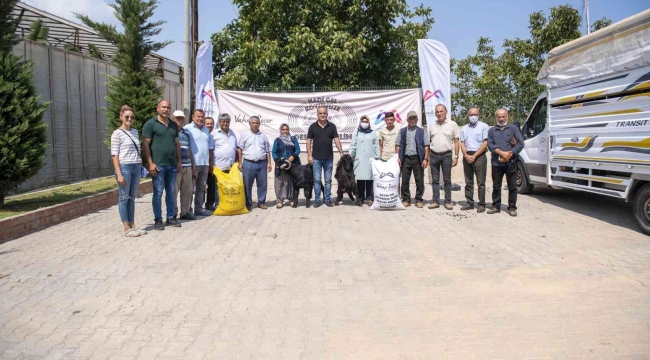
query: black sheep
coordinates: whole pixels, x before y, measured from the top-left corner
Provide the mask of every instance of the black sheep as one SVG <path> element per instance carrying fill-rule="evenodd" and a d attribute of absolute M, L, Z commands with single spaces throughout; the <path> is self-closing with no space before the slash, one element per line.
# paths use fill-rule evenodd
<path fill-rule="evenodd" d="M 288 170 L 292 180 L 292 207 L 297 209 L 298 205 L 299 190 L 302 188 L 306 201 L 306 206 L 308 209 L 311 205 L 314 178 L 313 175 L 313 169 L 312 165 L 294 165 Z M 322 188 L 322 181 L 321 186 Z"/>

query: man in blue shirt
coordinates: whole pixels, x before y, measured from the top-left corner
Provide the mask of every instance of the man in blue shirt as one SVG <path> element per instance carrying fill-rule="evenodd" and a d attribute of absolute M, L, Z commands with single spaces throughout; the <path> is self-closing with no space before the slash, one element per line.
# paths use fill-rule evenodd
<path fill-rule="evenodd" d="M 516 179 L 517 169 L 517 161 L 518 155 L 524 147 L 524 141 L 518 128 L 514 125 L 508 124 L 508 112 L 504 109 L 498 109 L 496 112 L 497 125 L 489 130 L 488 135 L 488 147 L 492 154 L 492 170 L 493 190 L 492 194 L 493 202 L 493 207 L 487 213 L 492 214 L 499 213 L 501 209 L 501 192 L 503 177 L 505 174 L 509 192 L 508 201 L 508 214 L 511 216 L 517 216 L 516 208 L 517 192 L 517 183 Z M 513 136 L 516 140 L 516 145 L 512 145 Z"/>
<path fill-rule="evenodd" d="M 203 109 L 195 109 L 192 116 L 192 122 L 183 128 L 192 136 L 191 149 L 195 163 L 196 169 L 195 182 L 194 215 L 201 216 L 207 216 L 212 214 L 202 209 L 205 196 L 208 174 L 212 172 L 213 155 L 212 151 L 214 144 L 208 129 L 204 126 L 205 116 Z"/>
<path fill-rule="evenodd" d="M 243 134 L 238 144 L 239 169 L 242 171 L 246 198 L 246 205 L 250 212 L 252 205 L 252 190 L 253 182 L 256 182 L 257 188 L 258 208 L 263 209 L 267 209 L 266 203 L 267 183 L 267 173 L 272 170 L 271 159 L 271 147 L 267 137 L 259 130 L 260 124 L 260 120 L 256 115 L 249 118 L 249 124 L 251 131 Z"/>
<path fill-rule="evenodd" d="M 474 209 L 474 177 L 475 175 L 478 186 L 478 192 L 479 202 L 477 212 L 481 213 L 486 210 L 485 193 L 485 187 L 487 171 L 487 159 L 486 155 L 489 126 L 479 120 L 480 114 L 478 108 L 472 108 L 468 110 L 468 118 L 469 122 L 462 128 L 460 137 L 461 145 L 460 145 L 463 156 L 463 162 L 465 181 L 465 196 L 467 203 L 461 210 L 470 210 Z"/>

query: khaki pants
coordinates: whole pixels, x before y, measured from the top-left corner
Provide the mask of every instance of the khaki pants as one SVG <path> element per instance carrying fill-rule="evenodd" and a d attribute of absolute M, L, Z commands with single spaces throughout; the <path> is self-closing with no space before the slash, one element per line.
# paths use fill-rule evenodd
<path fill-rule="evenodd" d="M 191 205 L 193 194 L 193 184 L 192 172 L 191 167 L 182 167 L 176 178 L 175 197 L 175 216 L 181 216 L 185 215 L 191 211 Z M 179 214 L 178 206 L 178 195 L 180 191 L 180 198 L 181 210 Z"/>

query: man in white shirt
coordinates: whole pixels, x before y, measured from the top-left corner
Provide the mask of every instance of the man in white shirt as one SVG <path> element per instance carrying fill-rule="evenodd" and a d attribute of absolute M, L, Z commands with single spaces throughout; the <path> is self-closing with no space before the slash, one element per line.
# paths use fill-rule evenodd
<path fill-rule="evenodd" d="M 267 173 L 272 170 L 271 159 L 271 147 L 268 138 L 259 130 L 260 124 L 260 119 L 256 116 L 252 116 L 249 120 L 250 131 L 242 135 L 238 144 L 238 148 L 239 168 L 242 172 L 246 197 L 246 205 L 250 212 L 252 205 L 252 190 L 253 182 L 256 182 L 257 188 L 258 208 L 263 209 L 267 209 L 266 203 L 267 183 Z"/>
<path fill-rule="evenodd" d="M 384 121 L 387 125 L 378 132 L 378 137 L 380 149 L 380 156 L 382 160 L 387 160 L 391 158 L 395 153 L 397 136 L 400 129 L 394 126 L 395 120 L 395 115 L 391 112 L 386 112 Z"/>
<path fill-rule="evenodd" d="M 465 181 L 465 196 L 467 203 L 461 210 L 470 210 L 474 209 L 474 175 L 478 185 L 478 192 L 479 202 L 477 212 L 481 213 L 486 210 L 485 195 L 485 187 L 487 171 L 487 160 L 486 151 L 488 146 L 487 142 L 489 127 L 486 123 L 479 121 L 480 114 L 478 108 L 472 108 L 468 110 L 468 118 L 469 122 L 462 128 L 460 139 L 461 143 L 460 146 L 463 156 L 463 162 Z"/>
<path fill-rule="evenodd" d="M 218 123 L 219 127 L 214 130 L 211 134 L 214 142 L 213 151 L 213 166 L 228 174 L 237 157 L 237 139 L 235 133 L 229 127 L 231 120 L 230 114 L 224 113 L 219 116 Z M 214 207 L 218 206 L 219 202 L 218 188 L 215 184 L 215 198 Z"/>
<path fill-rule="evenodd" d="M 453 121 L 447 119 L 447 108 L 442 104 L 438 104 L 435 108 L 436 121 L 428 125 L 428 131 L 430 139 L 431 159 L 430 167 L 431 171 L 433 186 L 433 198 L 429 209 L 435 209 L 439 207 L 440 193 L 440 173 L 442 172 L 444 183 L 444 193 L 445 191 L 444 205 L 445 209 L 452 210 L 453 206 L 451 202 L 451 191 L 452 189 L 451 176 L 452 167 L 456 166 L 458 161 L 460 131 L 457 124 Z"/>

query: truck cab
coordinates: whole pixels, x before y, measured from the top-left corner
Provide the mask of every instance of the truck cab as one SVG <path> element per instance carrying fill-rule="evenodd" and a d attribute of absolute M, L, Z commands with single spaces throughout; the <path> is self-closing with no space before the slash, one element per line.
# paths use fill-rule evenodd
<path fill-rule="evenodd" d="M 621 199 L 633 202 L 634 216 L 641 230 L 650 236 L 650 9 L 551 50 L 537 80 L 547 88 L 538 98 L 521 129 L 525 147 L 519 157 L 517 180 L 519 193 L 524 194 L 530 193 L 537 186 L 572 189 Z"/>

